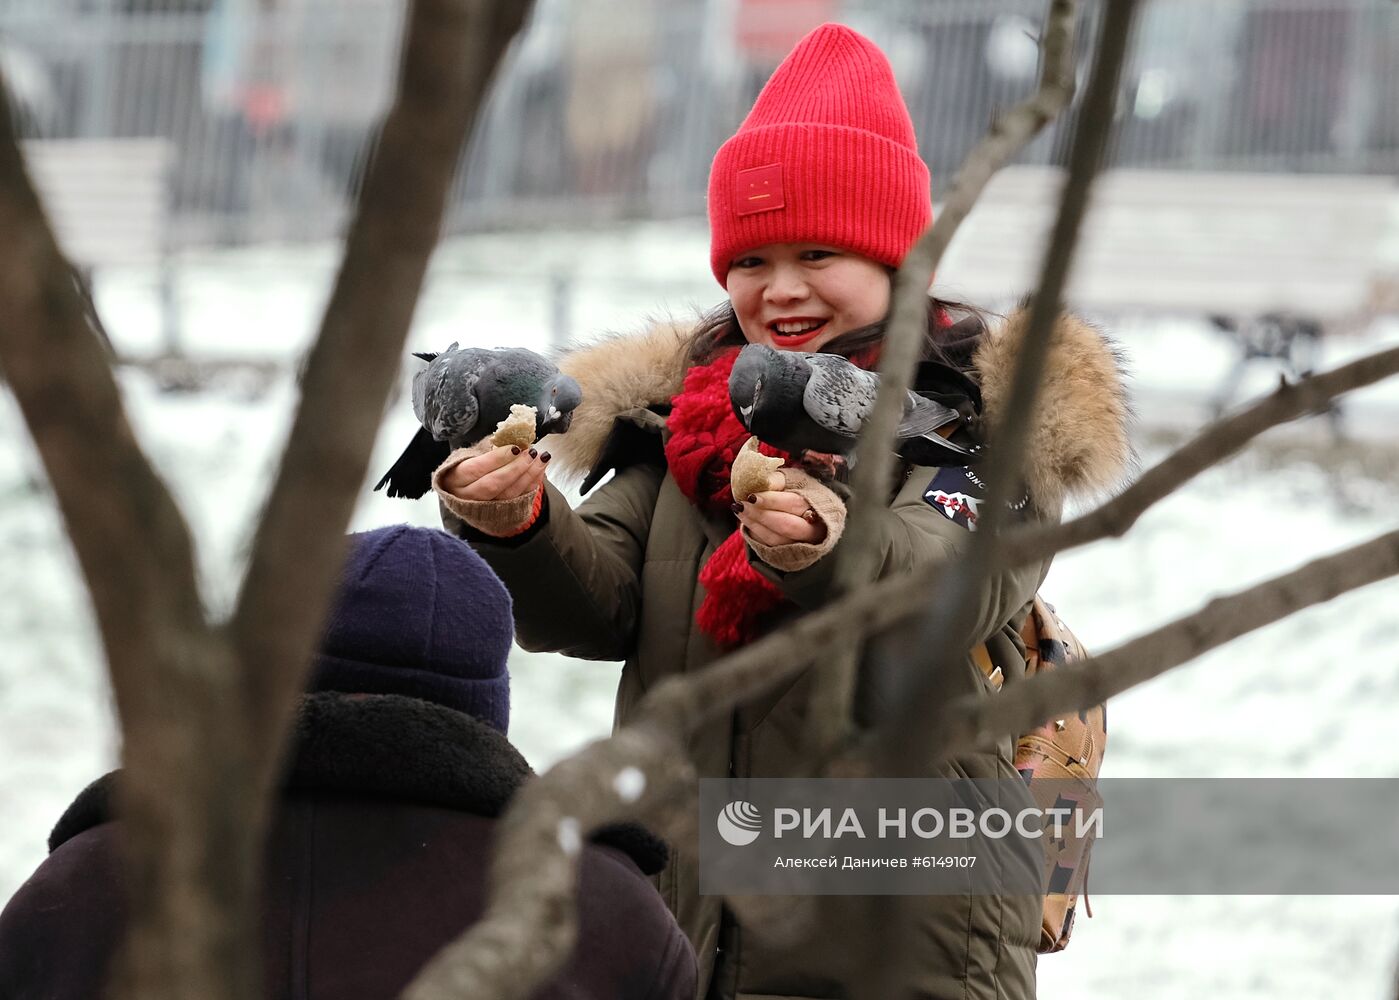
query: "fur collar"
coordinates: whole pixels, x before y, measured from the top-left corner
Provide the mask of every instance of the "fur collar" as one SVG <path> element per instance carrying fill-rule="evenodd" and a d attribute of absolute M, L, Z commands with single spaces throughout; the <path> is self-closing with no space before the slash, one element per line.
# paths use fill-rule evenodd
<path fill-rule="evenodd" d="M 1026 482 L 1039 507 L 1057 513 L 1066 499 L 1090 497 L 1110 491 L 1122 481 L 1133 458 L 1129 437 L 1130 412 L 1121 355 L 1109 339 L 1090 323 L 1065 313 L 1057 325 L 1032 435 Z M 580 480 L 602 459 L 617 419 L 666 403 L 682 388 L 689 328 L 672 322 L 655 324 L 641 334 L 609 337 L 574 350 L 559 360 L 559 367 L 581 384 L 584 396 L 568 433 L 547 438 L 555 468 L 568 480 Z M 993 424 L 1007 404 L 1014 359 L 1028 321 L 1028 311 L 1019 308 L 983 335 L 972 357 L 973 373 L 980 383 L 986 419 Z"/>
<path fill-rule="evenodd" d="M 1057 320 L 1042 378 L 1042 387 L 1032 426 L 1025 478 L 1031 495 L 1042 509 L 1057 513 L 1067 499 L 1084 499 L 1109 492 L 1121 484 L 1135 458 L 1129 436 L 1132 413 L 1125 386 L 1125 362 L 1118 348 L 1100 330 L 1077 316 L 1065 313 Z M 982 390 L 985 415 L 993 426 L 1008 405 L 1015 360 L 1029 323 L 1028 310 L 1020 307 L 989 332 L 973 354 L 973 366 Z"/>
<path fill-rule="evenodd" d="M 420 700 L 396 695 L 350 695 L 322 693 L 304 696 L 295 724 L 293 755 L 284 784 L 288 790 L 337 792 L 444 807 L 490 818 L 499 817 L 515 792 L 534 772 L 504 734 L 466 714 Z M 117 771 L 112 771 L 84 789 L 60 818 L 48 840 L 50 851 L 85 830 L 112 819 Z M 639 825 L 623 824 L 603 828 L 592 839 L 627 852 L 645 874 L 654 874 L 666 866 L 667 846 Z"/>
<path fill-rule="evenodd" d="M 602 458 L 618 419 L 635 412 L 666 404 L 681 391 L 687 366 L 686 352 L 691 328 L 676 322 L 658 322 L 636 335 L 610 335 L 567 352 L 557 361 L 560 370 L 578 380 L 584 394 L 566 434 L 548 436 L 540 447 L 550 451 L 554 460 L 550 468 L 574 483 L 587 475 Z"/>

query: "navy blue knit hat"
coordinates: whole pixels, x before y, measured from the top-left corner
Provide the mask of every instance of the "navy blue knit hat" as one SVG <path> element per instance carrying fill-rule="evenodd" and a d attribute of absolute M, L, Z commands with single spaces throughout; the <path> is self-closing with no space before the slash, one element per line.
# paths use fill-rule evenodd
<path fill-rule="evenodd" d="M 312 673 L 310 691 L 408 695 L 467 713 L 506 733 L 509 720 L 509 681 L 507 661 L 513 634 L 512 604 L 506 588 L 470 545 L 439 530 L 397 525 L 349 536 L 350 549 L 340 587 Z"/>

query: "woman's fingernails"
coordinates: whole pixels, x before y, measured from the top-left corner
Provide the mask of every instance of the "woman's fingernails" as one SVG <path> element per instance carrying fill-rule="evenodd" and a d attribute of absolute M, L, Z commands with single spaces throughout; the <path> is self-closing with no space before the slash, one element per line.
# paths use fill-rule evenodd
<path fill-rule="evenodd" d="M 757 498 L 755 494 L 750 494 L 746 497 L 746 501 L 751 504 L 757 504 Z"/>
<path fill-rule="evenodd" d="M 536 449 L 530 447 L 529 454 L 532 459 L 538 457 L 538 453 Z"/>
<path fill-rule="evenodd" d="M 522 449 L 518 446 L 511 446 L 511 453 L 516 456 L 520 454 Z"/>
<path fill-rule="evenodd" d="M 738 514 L 742 513 L 744 509 L 743 504 L 739 502 L 736 502 L 731 505 L 731 509 L 733 513 Z"/>
<path fill-rule="evenodd" d="M 540 460 L 542 463 L 546 463 L 550 461 L 551 457 L 551 453 L 545 451 L 540 456 Z"/>

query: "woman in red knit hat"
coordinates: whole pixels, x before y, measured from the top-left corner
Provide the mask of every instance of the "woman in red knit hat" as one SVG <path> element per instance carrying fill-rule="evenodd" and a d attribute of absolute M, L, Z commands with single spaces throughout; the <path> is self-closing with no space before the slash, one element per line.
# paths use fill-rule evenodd
<path fill-rule="evenodd" d="M 747 434 L 728 402 L 728 379 L 740 347 L 753 342 L 784 350 L 840 353 L 867 367 L 876 359 L 890 302 L 892 273 L 932 218 L 928 170 L 918 155 L 912 124 L 886 58 L 866 37 L 829 23 L 804 38 L 773 75 L 738 131 L 717 151 L 710 175 L 711 267 L 729 299 L 691 328 L 663 326 L 575 350 L 559 363 L 584 389 L 570 432 L 535 448 L 455 452 L 433 477 L 447 527 L 474 544 L 512 591 L 518 641 L 526 648 L 623 663 L 616 718 L 622 725 L 651 686 L 674 674 L 691 672 L 828 599 L 846 510 L 839 492 L 800 468 L 786 466 L 765 491 L 733 497 L 729 469 Z M 887 944 L 889 988 L 934 997 L 1033 997 L 1041 903 L 1025 897 L 939 896 L 906 901 L 898 925 L 877 930 Z M 1025 517 L 1057 519 L 1066 496 L 1111 485 L 1127 460 L 1126 411 L 1114 354 L 1095 330 L 1063 317 L 1025 472 Z M 702 996 L 832 998 L 847 995 L 841 984 L 861 972 L 841 944 L 871 932 L 852 907 L 827 908 L 818 929 L 796 948 L 780 948 L 739 926 L 719 897 L 699 895 L 696 859 L 680 845 L 658 886 L 698 953 Z M 944 433 L 971 446 L 1004 404 L 1022 318 L 1016 314 L 994 329 L 930 297 L 927 345 L 919 384 L 962 414 Z M 966 539 L 983 486 L 968 470 L 901 463 L 874 535 L 876 575 L 894 575 L 943 556 Z M 804 678 L 701 729 L 688 743 L 701 777 L 775 777 L 803 773 L 802 722 L 808 692 Z M 1014 637 L 1048 565 L 1035 564 L 992 575 L 977 596 L 975 635 L 1007 677 L 1025 669 Z M 1014 779 L 1010 740 L 917 773 Z M 971 659 L 943 685 L 946 698 L 988 690 L 987 675 Z M 582 478 L 587 499 L 573 510 L 545 472 Z M 862 684 L 861 713 L 877 713 L 879 693 Z"/>

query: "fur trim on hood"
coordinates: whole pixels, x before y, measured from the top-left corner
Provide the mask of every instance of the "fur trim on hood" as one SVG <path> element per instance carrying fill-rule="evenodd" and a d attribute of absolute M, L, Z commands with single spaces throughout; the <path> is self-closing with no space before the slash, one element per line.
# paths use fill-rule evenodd
<path fill-rule="evenodd" d="M 1131 415 L 1126 393 L 1122 357 L 1102 332 L 1080 318 L 1064 313 L 1056 325 L 1032 435 L 1025 480 L 1038 507 L 1057 512 L 1065 500 L 1109 492 L 1121 482 L 1133 459 L 1128 431 Z M 690 329 L 679 323 L 658 323 L 638 335 L 613 336 L 573 350 L 559 360 L 559 368 L 579 381 L 584 393 L 568 434 L 551 436 L 545 446 L 556 459 L 550 468 L 575 481 L 585 476 L 600 459 L 617 418 L 635 410 L 664 405 L 682 388 Z M 988 330 L 973 354 L 973 375 L 980 382 L 986 420 L 993 426 L 1006 407 L 1016 354 L 1028 321 L 1028 311 L 1019 308 L 1000 324 Z"/>
<path fill-rule="evenodd" d="M 617 418 L 630 411 L 668 403 L 683 387 L 690 326 L 673 322 L 658 322 L 639 334 L 615 334 L 571 350 L 556 361 L 561 371 L 577 380 L 584 392 L 566 434 L 548 436 L 540 446 L 550 451 L 555 461 L 551 468 L 570 480 L 581 480 L 601 457 Z"/>
<path fill-rule="evenodd" d="M 1032 498 L 1042 510 L 1058 512 L 1066 499 L 1099 496 L 1118 487 L 1134 460 L 1129 434 L 1132 415 L 1125 387 L 1124 361 L 1118 349 L 1103 333 L 1084 320 L 1066 312 L 1057 320 L 1045 365 L 1025 469 L 1025 480 Z M 1011 313 L 1004 323 L 990 329 L 973 355 L 974 374 L 981 386 L 985 415 L 993 428 L 1008 406 L 1016 357 L 1028 326 L 1029 312 L 1024 307 Z"/>

